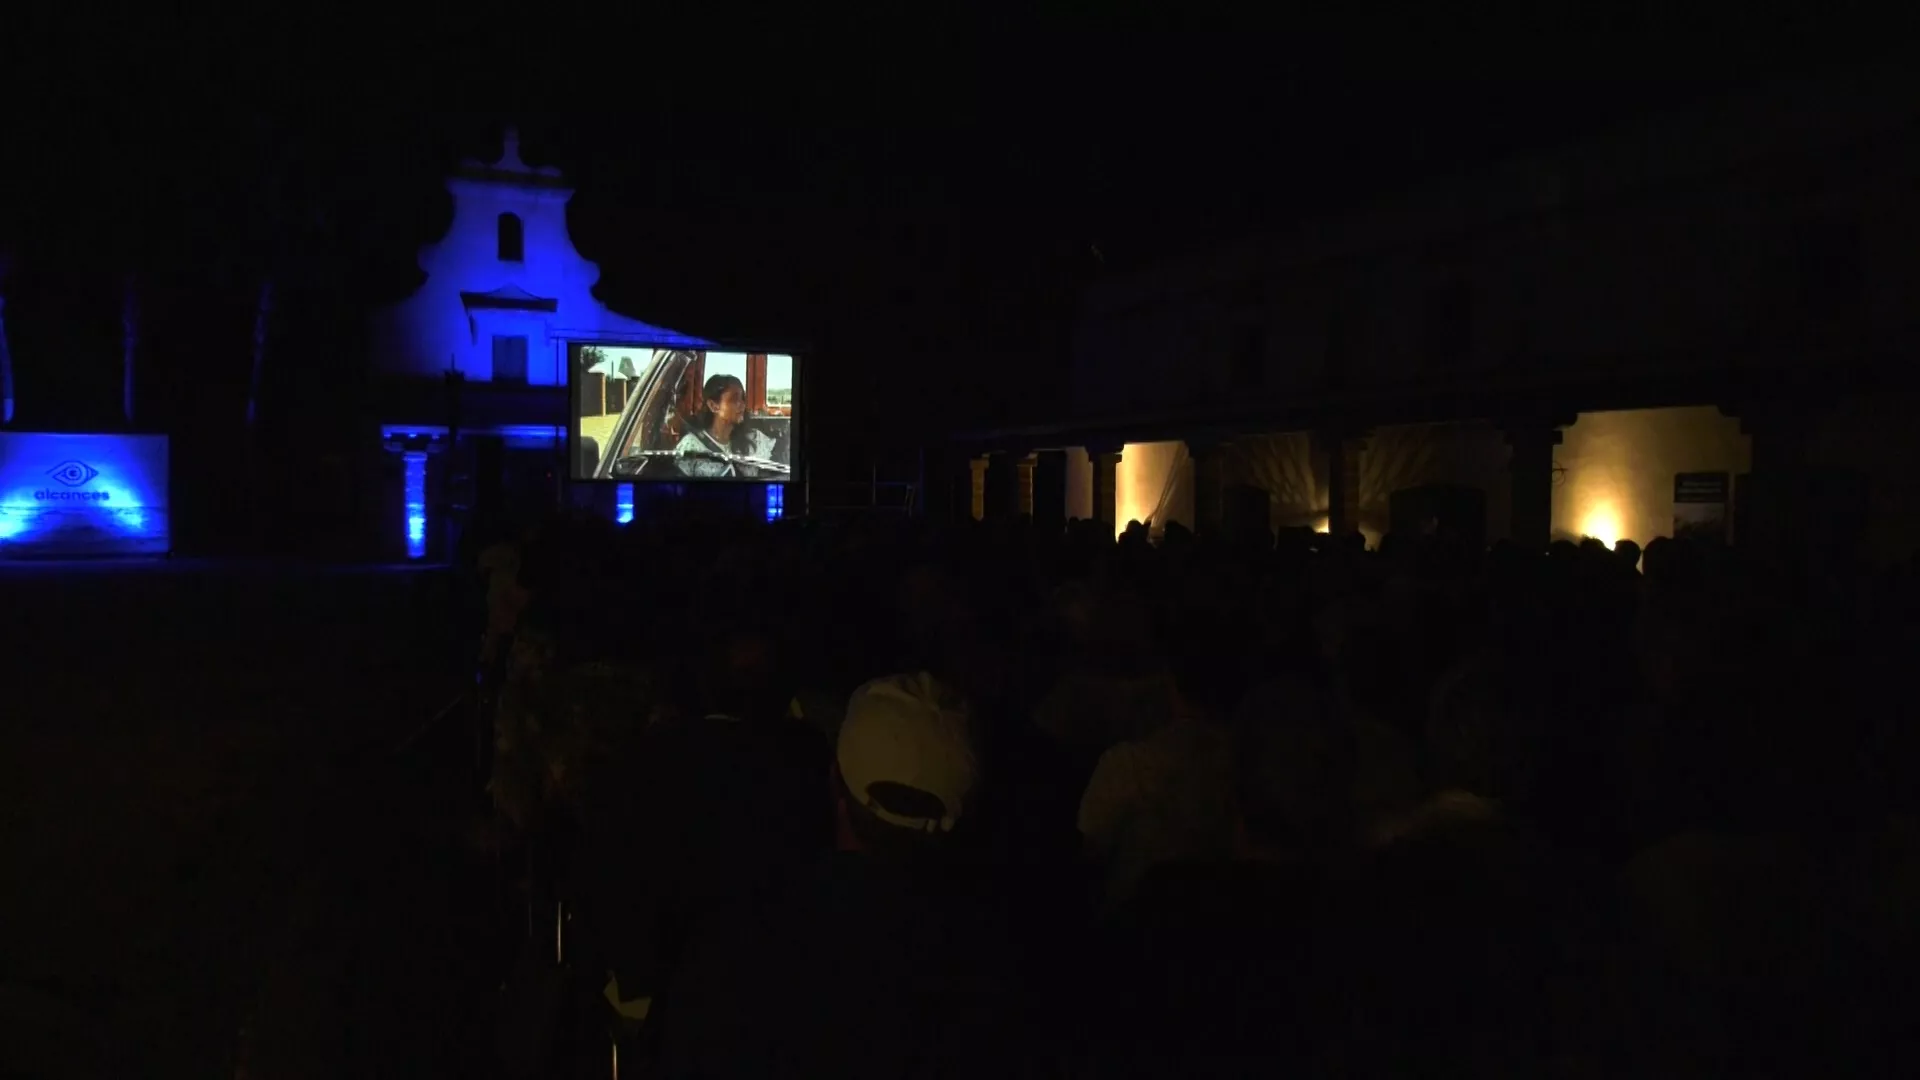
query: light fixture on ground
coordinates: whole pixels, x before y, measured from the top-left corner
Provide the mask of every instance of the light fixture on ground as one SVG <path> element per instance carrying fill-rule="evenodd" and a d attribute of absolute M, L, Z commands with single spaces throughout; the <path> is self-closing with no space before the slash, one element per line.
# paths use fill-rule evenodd
<path fill-rule="evenodd" d="M 426 556 L 427 542 L 426 468 L 427 456 L 424 451 L 408 451 L 403 454 L 404 468 L 404 502 L 407 557 L 412 560 L 422 559 Z"/>

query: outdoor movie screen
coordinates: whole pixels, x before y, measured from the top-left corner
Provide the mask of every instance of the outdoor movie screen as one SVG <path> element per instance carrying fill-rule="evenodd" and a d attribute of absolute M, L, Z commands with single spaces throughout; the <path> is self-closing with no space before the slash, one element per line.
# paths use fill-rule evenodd
<path fill-rule="evenodd" d="M 796 359 L 790 355 L 579 343 L 569 347 L 575 448 L 574 479 L 683 482 L 692 480 L 782 482 L 792 476 Z"/>

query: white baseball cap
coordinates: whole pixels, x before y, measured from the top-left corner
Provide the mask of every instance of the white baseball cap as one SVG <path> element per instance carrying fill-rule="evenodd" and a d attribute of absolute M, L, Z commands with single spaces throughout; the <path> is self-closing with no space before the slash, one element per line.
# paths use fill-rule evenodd
<path fill-rule="evenodd" d="M 925 831 L 950 832 L 962 815 L 978 775 L 966 705 L 952 692 L 925 672 L 877 679 L 859 688 L 849 698 L 837 742 L 836 759 L 848 792 L 879 819 L 892 825 Z M 918 815 L 885 805 L 886 787 L 897 785 L 930 795 L 945 809 L 938 817 Z"/>

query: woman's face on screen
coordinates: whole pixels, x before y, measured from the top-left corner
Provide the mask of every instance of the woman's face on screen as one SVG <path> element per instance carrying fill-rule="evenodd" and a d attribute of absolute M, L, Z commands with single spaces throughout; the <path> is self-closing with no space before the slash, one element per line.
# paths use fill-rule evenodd
<path fill-rule="evenodd" d="M 745 408 L 744 394 L 740 388 L 729 386 L 718 399 L 709 399 L 708 405 L 717 419 L 736 424 L 744 418 Z"/>

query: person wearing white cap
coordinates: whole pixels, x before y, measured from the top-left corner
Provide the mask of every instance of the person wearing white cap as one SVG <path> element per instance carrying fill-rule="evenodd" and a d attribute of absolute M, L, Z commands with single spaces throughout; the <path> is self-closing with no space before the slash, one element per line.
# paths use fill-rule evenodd
<path fill-rule="evenodd" d="M 1000 1055 L 1023 1043 L 1009 1032 L 1013 981 L 1007 934 L 983 884 L 952 842 L 975 796 L 978 772 L 966 705 L 929 675 L 921 673 L 878 679 L 854 691 L 848 702 L 831 772 L 838 805 L 838 850 L 786 889 L 707 927 L 654 1010 L 659 1052 L 654 1074 L 668 1076 L 900 1077 L 937 1062 L 941 1075 L 1002 1075 Z"/>
<path fill-rule="evenodd" d="M 835 770 L 839 785 L 842 849 L 868 851 L 922 850 L 952 832 L 966 810 L 978 774 L 966 706 L 925 672 L 876 680 L 858 688 L 850 698 L 837 741 Z"/>

